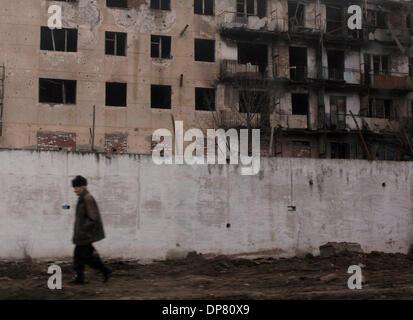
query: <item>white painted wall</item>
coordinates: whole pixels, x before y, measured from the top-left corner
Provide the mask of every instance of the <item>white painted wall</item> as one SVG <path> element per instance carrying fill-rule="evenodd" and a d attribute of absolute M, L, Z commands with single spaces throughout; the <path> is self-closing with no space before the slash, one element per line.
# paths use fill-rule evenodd
<path fill-rule="evenodd" d="M 173 254 L 195 250 L 202 253 L 216 253 L 227 254 L 277 249 L 284 257 L 309 252 L 319 254 L 319 246 L 329 241 L 344 241 L 359 242 L 365 251 L 406 252 L 412 239 L 412 164 L 399 162 L 370 162 L 365 161 L 268 158 L 261 159 L 261 173 L 256 176 L 241 176 L 237 166 L 155 166 L 149 156 L 122 155 L 111 158 L 90 154 L 1 150 L 0 155 L 0 258 L 21 258 L 25 249 L 34 258 L 60 257 L 71 256 L 73 248 L 71 241 L 76 197 L 70 186 L 71 179 L 78 174 L 86 176 L 90 184 L 89 189 L 97 200 L 101 210 L 107 238 L 96 245 L 104 257 L 164 258 Z M 287 211 L 290 204 L 298 207 L 296 212 Z M 71 210 L 60 209 L 63 204 L 71 204 Z"/>

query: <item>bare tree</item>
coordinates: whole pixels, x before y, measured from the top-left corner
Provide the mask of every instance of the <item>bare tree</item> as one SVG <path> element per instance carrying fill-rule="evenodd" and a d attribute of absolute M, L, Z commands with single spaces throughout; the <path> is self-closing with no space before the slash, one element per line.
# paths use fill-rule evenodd
<path fill-rule="evenodd" d="M 215 105 L 215 95 L 204 95 L 204 102 L 211 114 L 211 122 L 208 124 L 212 124 L 214 129 L 235 129 L 238 131 L 241 129 L 248 129 L 249 135 L 251 137 L 253 129 L 261 129 L 261 140 L 269 140 L 271 129 L 270 120 L 271 106 L 274 99 L 274 88 L 271 81 L 263 79 L 256 79 L 244 76 L 237 76 L 230 82 L 226 84 L 227 88 L 237 95 L 231 102 L 227 104 L 225 109 L 218 109 Z"/>

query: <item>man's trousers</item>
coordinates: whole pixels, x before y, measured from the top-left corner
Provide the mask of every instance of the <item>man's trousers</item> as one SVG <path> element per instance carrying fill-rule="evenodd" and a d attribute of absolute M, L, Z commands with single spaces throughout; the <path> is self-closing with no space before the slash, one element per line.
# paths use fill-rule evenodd
<path fill-rule="evenodd" d="M 106 269 L 100 258 L 98 253 L 94 247 L 90 244 L 88 245 L 76 245 L 74 252 L 74 262 L 73 266 L 79 277 L 83 277 L 85 265 L 87 265 L 94 269 L 101 270 L 99 271 L 105 272 Z"/>

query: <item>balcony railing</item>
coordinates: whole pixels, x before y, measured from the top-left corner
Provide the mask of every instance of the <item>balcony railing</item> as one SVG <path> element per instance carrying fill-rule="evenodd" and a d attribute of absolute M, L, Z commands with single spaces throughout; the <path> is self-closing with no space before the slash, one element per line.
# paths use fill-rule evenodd
<path fill-rule="evenodd" d="M 290 70 L 290 79 L 293 81 L 302 82 L 307 80 L 308 76 L 308 68 L 304 66 L 294 66 L 289 68 Z"/>
<path fill-rule="evenodd" d="M 237 60 L 223 60 L 221 63 L 221 79 L 236 78 L 261 79 L 266 78 L 268 66 L 264 65 L 243 64 L 239 64 Z"/>
<path fill-rule="evenodd" d="M 325 80 L 340 81 L 344 81 L 348 83 L 359 84 L 360 84 L 360 70 L 358 69 L 344 68 L 337 68 L 323 67 L 322 70 L 322 78 Z"/>
<path fill-rule="evenodd" d="M 277 17 L 276 13 L 261 17 L 254 15 L 249 15 L 242 13 L 224 11 L 218 15 L 218 22 L 221 27 L 227 29 L 233 29 L 240 28 L 255 31 L 283 32 L 298 33 L 320 32 L 321 28 L 321 21 L 319 18 L 307 19 L 300 21 L 293 21 L 292 19 Z"/>
<path fill-rule="evenodd" d="M 388 73 L 366 74 L 362 74 L 362 79 L 363 83 L 377 89 L 393 89 L 413 91 L 413 78 L 407 73 L 402 73 L 390 72 Z"/>
<path fill-rule="evenodd" d="M 279 19 L 274 15 L 268 15 L 265 17 L 261 17 L 254 15 L 249 15 L 241 13 L 225 11 L 218 15 L 218 23 L 222 28 L 227 29 L 245 29 L 253 31 L 267 31 L 272 32 L 276 31 L 283 32 L 288 32 L 288 20 Z"/>

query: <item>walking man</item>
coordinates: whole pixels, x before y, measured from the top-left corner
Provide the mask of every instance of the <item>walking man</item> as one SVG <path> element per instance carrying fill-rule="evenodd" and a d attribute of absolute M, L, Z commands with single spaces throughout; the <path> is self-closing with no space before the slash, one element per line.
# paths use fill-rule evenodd
<path fill-rule="evenodd" d="M 102 272 L 104 282 L 107 282 L 111 274 L 111 270 L 105 267 L 92 243 L 99 241 L 105 238 L 103 226 L 97 203 L 91 194 L 87 191 L 87 180 L 81 176 L 76 176 L 76 178 L 72 180 L 73 191 L 79 196 L 76 208 L 76 213 L 74 229 L 73 242 L 76 246 L 74 252 L 74 269 L 78 276 L 70 283 L 77 284 L 81 284 L 86 283 L 84 277 L 84 271 L 85 265 L 89 265 L 91 268 L 99 270 Z"/>

